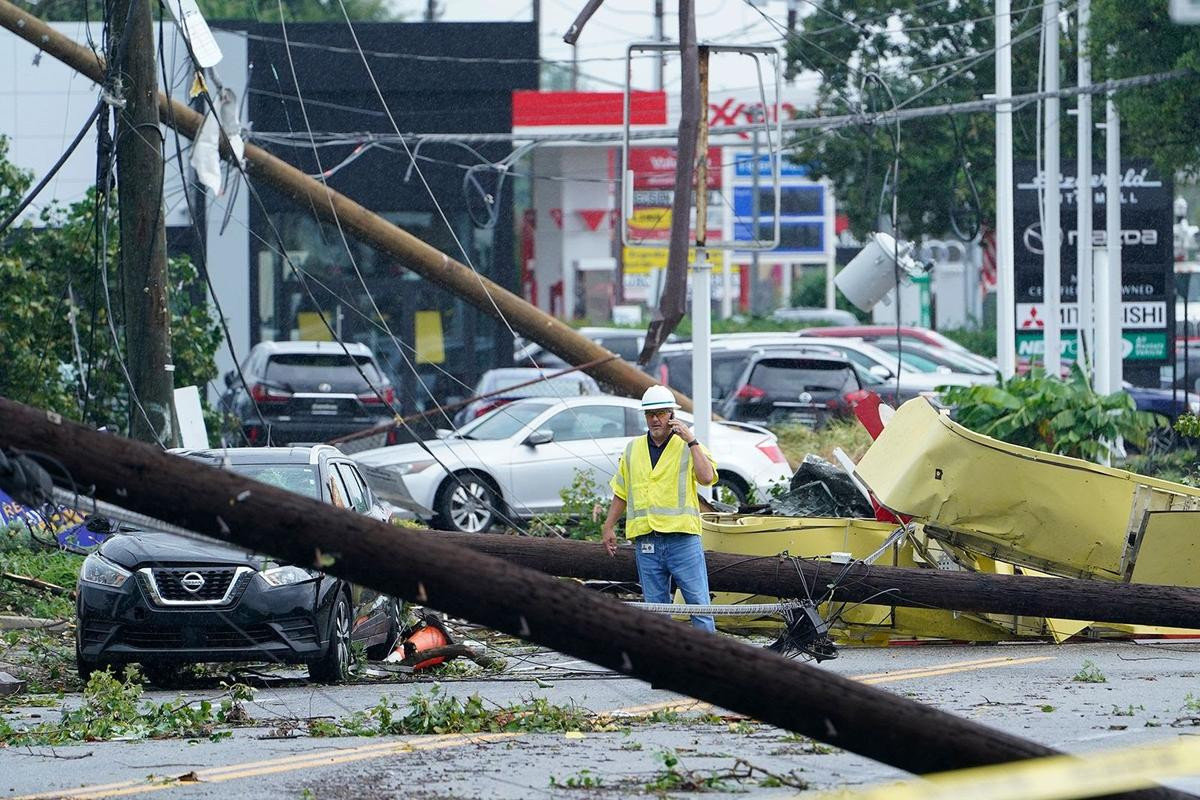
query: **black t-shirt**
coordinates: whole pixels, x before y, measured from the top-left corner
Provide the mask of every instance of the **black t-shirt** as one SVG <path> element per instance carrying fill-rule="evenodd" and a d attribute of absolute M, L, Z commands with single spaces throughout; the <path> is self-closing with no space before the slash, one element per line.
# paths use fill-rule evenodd
<path fill-rule="evenodd" d="M 659 459 L 665 448 L 670 441 L 672 436 L 674 436 L 673 430 L 664 441 L 661 446 L 656 445 L 649 432 L 646 434 L 652 470 L 656 466 Z"/>

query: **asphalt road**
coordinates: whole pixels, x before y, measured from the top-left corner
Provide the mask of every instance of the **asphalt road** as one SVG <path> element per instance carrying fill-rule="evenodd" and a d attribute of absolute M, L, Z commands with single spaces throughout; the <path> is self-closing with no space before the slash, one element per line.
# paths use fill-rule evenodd
<path fill-rule="evenodd" d="M 718 777 L 720 785 L 703 796 L 793 796 L 797 789 L 769 785 L 768 772 L 813 789 L 860 785 L 907 777 L 897 770 L 733 717 L 698 725 L 687 720 L 697 712 L 686 699 L 551 652 L 508 661 L 508 670 L 491 680 L 443 681 L 441 690 L 505 704 L 533 696 L 598 711 L 684 709 L 684 719 L 604 733 L 342 738 L 281 737 L 292 720 L 313 717 L 340 717 L 375 706 L 382 696 L 402 704 L 416 692 L 429 692 L 430 683 L 379 682 L 331 688 L 286 681 L 259 688 L 248 708 L 255 725 L 236 728 L 231 739 L 193 743 L 177 740 L 114 742 L 0 750 L 0 797 L 113 797 L 169 793 L 173 798 L 525 798 L 543 796 L 626 796 L 650 793 L 665 773 L 663 753 L 671 753 L 691 777 Z M 1200 722 L 1200 645 L 1171 641 L 1152 644 L 1114 643 L 1054 645 L 928 646 L 843 650 L 840 658 L 820 666 L 991 726 L 1073 753 L 1172 740 L 1195 733 Z M 13 726 L 59 716 L 56 709 L 17 707 L 3 716 Z M 1073 680 L 1089 660 L 1106 681 L 1092 683 Z M 1200 777 L 1172 780 L 1171 785 L 1200 794 Z M 162 702 L 178 692 L 147 692 L 147 698 Z M 689 791 L 669 787 L 669 796 L 689 796 Z M 212 697 L 217 691 L 198 691 L 184 696 Z M 73 694 L 62 700 L 69 708 L 80 701 Z M 563 788 L 571 781 L 590 787 Z"/>

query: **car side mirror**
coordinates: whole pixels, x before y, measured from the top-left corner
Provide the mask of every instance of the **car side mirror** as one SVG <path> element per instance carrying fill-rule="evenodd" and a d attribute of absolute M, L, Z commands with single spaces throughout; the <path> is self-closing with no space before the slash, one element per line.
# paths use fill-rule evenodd
<path fill-rule="evenodd" d="M 228 371 L 224 376 L 224 381 L 227 388 L 231 387 L 233 384 L 235 376 L 235 371 Z"/>
<path fill-rule="evenodd" d="M 869 372 L 874 375 L 881 378 L 891 378 L 894 374 L 886 367 L 879 364 L 875 364 L 869 367 Z"/>
<path fill-rule="evenodd" d="M 525 445 L 532 447 L 547 444 L 553 441 L 554 435 L 553 431 L 546 429 L 538 429 L 531 433 L 524 442 Z"/>

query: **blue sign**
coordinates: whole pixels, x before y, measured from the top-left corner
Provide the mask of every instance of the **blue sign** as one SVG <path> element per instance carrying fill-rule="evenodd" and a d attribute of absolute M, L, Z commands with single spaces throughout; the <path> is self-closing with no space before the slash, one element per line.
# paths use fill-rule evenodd
<path fill-rule="evenodd" d="M 735 175 L 739 177 L 748 177 L 753 175 L 753 154 L 740 153 L 735 156 L 734 169 Z M 804 177 L 808 175 L 809 171 L 807 166 L 796 164 L 784 158 L 780 165 L 780 176 Z M 759 158 L 759 175 L 768 178 L 772 177 L 771 154 L 761 154 Z"/>

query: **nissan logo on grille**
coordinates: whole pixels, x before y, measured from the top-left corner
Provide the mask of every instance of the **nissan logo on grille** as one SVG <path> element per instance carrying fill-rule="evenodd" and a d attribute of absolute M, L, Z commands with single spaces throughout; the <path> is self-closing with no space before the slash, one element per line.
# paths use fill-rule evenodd
<path fill-rule="evenodd" d="M 200 590 L 205 584 L 205 580 L 203 576 L 198 573 L 193 571 L 184 575 L 180 581 L 181 586 L 190 593 L 194 594 Z"/>

